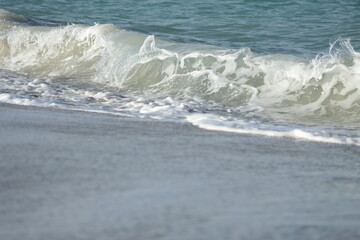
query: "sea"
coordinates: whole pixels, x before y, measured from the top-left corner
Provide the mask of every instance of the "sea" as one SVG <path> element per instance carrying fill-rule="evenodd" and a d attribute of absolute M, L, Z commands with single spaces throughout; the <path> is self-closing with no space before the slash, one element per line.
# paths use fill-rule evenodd
<path fill-rule="evenodd" d="M 184 0 L 180 1 L 160 0 L 76 0 L 0 0 L 0 103 L 4 103 L 91 112 L 116 115 L 139 119 L 191 124 L 209 130 L 277 137 L 291 138 L 301 141 L 313 141 L 355 145 L 360 145 L 360 0 L 220 0 Z"/>

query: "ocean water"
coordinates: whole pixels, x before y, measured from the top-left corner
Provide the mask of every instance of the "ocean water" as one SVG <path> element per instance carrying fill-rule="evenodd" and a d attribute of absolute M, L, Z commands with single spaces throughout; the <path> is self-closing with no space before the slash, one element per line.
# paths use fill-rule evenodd
<path fill-rule="evenodd" d="M 30 1 L 21 0 L 7 1 L 0 0 L 0 102 L 27 105 L 85 111 L 174 122 L 187 122 L 205 129 L 277 137 L 287 137 L 305 140 L 360 145 L 360 2 L 344 0 L 330 1 L 315 1 L 305 0 L 291 1 L 269 0 L 177 1 L 155 0 L 132 1 L 128 0 Z"/>

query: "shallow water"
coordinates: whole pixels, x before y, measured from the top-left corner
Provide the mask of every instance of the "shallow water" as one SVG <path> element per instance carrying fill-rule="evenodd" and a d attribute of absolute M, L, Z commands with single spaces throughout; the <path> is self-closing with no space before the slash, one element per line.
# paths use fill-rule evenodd
<path fill-rule="evenodd" d="M 32 105 L 117 114 L 135 117 L 150 118 L 166 121 L 186 121 L 207 129 L 348 144 L 359 144 L 360 92 L 358 88 L 360 75 L 359 32 L 359 4 L 346 1 L 334 1 L 330 3 L 323 1 L 245 1 L 214 1 L 190 1 L 176 2 L 160 1 L 123 1 L 116 3 L 109 1 L 41 1 L 37 3 L 24 1 L 1 3 L 0 20 L 0 101 L 24 105 Z"/>

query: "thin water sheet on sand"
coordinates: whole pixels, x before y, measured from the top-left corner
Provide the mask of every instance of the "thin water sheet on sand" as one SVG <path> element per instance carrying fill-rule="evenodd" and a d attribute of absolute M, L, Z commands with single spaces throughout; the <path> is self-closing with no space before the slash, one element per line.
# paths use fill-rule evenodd
<path fill-rule="evenodd" d="M 360 239 L 360 207 L 360 147 L 354 146 L 297 141 L 285 138 L 273 138 L 207 131 L 189 125 L 123 118 L 108 115 L 0 104 L 0 239 L 175 239 L 328 239 Z"/>

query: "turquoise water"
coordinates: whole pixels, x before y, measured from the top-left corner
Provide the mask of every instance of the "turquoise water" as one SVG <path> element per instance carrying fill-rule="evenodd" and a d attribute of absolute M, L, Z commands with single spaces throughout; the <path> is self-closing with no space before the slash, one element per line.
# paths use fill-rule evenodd
<path fill-rule="evenodd" d="M 127 1 L 16 1 L 0 1 L 0 102 L 115 114 L 139 118 L 150 118 L 163 121 L 174 121 L 189 122 L 204 129 L 280 137 L 289 137 L 306 140 L 360 145 L 360 13 L 360 1 L 265 1 L 255 0 L 229 1 Z"/>
<path fill-rule="evenodd" d="M 276 53 L 294 54 L 301 56 L 314 56 L 320 52 L 328 50 L 329 43 L 340 37 L 352 39 L 352 44 L 357 50 L 360 45 L 360 1 L 338 0 L 331 1 L 325 0 L 301 0 L 293 1 L 271 0 L 224 0 L 220 1 L 210 0 L 206 1 L 200 0 L 169 1 L 163 0 L 142 0 L 138 1 L 124 0 L 116 1 L 106 0 L 102 1 L 86 0 L 67 0 L 29 1 L 21 0 L 5 1 L 1 0 L 0 8 L 34 18 L 61 23 L 82 23 L 91 24 L 95 22 L 103 24 L 108 23 L 124 28 L 180 42 L 208 44 L 229 48 L 250 47 L 254 52 L 263 54 Z"/>

